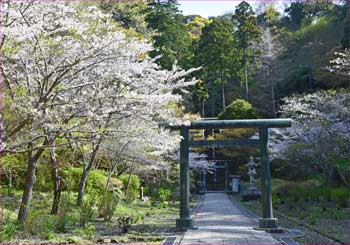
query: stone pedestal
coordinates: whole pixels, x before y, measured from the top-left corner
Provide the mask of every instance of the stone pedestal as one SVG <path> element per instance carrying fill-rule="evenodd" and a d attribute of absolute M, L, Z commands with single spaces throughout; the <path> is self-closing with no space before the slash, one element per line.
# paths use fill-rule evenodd
<path fill-rule="evenodd" d="M 259 228 L 264 229 L 277 229 L 278 227 L 278 220 L 275 218 L 259 218 Z"/>
<path fill-rule="evenodd" d="M 250 185 L 249 187 L 241 191 L 241 196 L 243 201 L 246 201 L 257 200 L 261 197 L 261 193 L 256 186 Z"/>

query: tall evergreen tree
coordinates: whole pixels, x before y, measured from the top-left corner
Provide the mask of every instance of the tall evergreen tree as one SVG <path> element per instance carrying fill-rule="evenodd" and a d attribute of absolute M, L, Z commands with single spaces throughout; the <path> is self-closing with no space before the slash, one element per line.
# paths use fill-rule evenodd
<path fill-rule="evenodd" d="M 172 2 L 158 2 L 154 3 L 151 3 L 152 10 L 146 19 L 149 27 L 155 30 L 157 34 L 153 36 L 154 45 L 158 50 L 151 51 L 151 56 L 155 57 L 161 54 L 161 58 L 157 61 L 163 68 L 172 69 L 173 64 L 177 61 L 179 66 L 183 68 L 191 67 L 189 60 L 190 60 L 192 53 L 191 38 L 184 22 L 184 17 L 178 9 L 177 4 Z"/>
<path fill-rule="evenodd" d="M 197 65 L 202 67 L 202 71 L 201 75 L 204 80 L 214 82 L 221 87 L 222 99 L 222 105 L 224 110 L 226 105 L 225 92 L 225 85 L 229 79 L 233 77 L 236 71 L 234 68 L 236 54 L 236 50 L 234 46 L 234 39 L 230 29 L 226 28 L 219 20 L 213 19 L 210 24 L 204 27 L 202 31 L 202 35 L 196 53 L 197 61 Z"/>
<path fill-rule="evenodd" d="M 252 46 L 261 42 L 261 34 L 260 29 L 257 23 L 257 19 L 254 12 L 251 7 L 247 2 L 243 1 L 237 7 L 233 16 L 233 19 L 237 26 L 234 32 L 237 39 L 237 46 L 240 51 L 242 60 L 242 66 L 244 74 L 245 92 L 245 98 L 248 102 L 249 97 L 248 80 L 248 64 L 254 62 L 258 54 L 257 49 Z"/>

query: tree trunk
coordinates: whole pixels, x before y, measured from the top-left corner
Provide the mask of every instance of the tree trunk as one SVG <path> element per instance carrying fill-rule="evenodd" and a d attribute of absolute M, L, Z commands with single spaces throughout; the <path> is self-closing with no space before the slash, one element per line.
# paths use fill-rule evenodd
<path fill-rule="evenodd" d="M 27 216 L 28 212 L 28 210 L 32 196 L 33 188 L 35 183 L 35 179 L 36 165 L 38 160 L 44 151 L 46 146 L 50 143 L 50 141 L 46 139 L 42 145 L 40 149 L 39 148 L 35 154 L 34 154 L 33 150 L 30 149 L 33 147 L 33 144 L 29 144 L 28 147 L 28 159 L 27 172 L 24 189 L 22 197 L 22 199 L 17 219 L 23 222 L 24 222 Z"/>
<path fill-rule="evenodd" d="M 201 107 L 202 111 L 201 109 L 202 113 L 202 117 L 205 118 L 205 102 L 206 101 L 202 100 L 201 105 L 202 109 Z"/>
<path fill-rule="evenodd" d="M 224 111 L 226 106 L 225 97 L 225 86 L 223 82 L 222 82 L 221 86 L 222 92 L 222 96 L 223 110 Z"/>
<path fill-rule="evenodd" d="M 248 85 L 248 78 L 247 69 L 247 65 L 245 61 L 244 63 L 244 67 L 245 83 L 245 98 L 247 102 L 249 101 L 249 97 L 247 96 L 249 96 Z"/>
<path fill-rule="evenodd" d="M 79 186 L 77 202 L 77 206 L 79 206 L 79 208 L 82 204 L 84 194 L 87 180 L 88 175 L 90 172 L 92 168 L 92 166 L 89 171 L 89 168 L 84 169 L 82 175 Z"/>
<path fill-rule="evenodd" d="M 92 169 L 93 169 L 96 156 L 99 149 L 100 144 L 102 140 L 102 136 L 96 145 L 92 153 L 89 163 L 87 167 L 83 169 L 83 171 L 80 182 L 79 186 L 77 202 L 77 206 L 79 206 L 79 208 L 82 204 L 84 194 L 86 186 L 86 184 L 88 176 Z"/>
<path fill-rule="evenodd" d="M 205 118 L 205 105 L 204 101 L 205 103 L 204 98 L 201 103 L 202 109 L 202 117 Z M 204 141 L 205 137 L 205 129 L 202 129 L 202 138 Z"/>
<path fill-rule="evenodd" d="M 271 90 L 271 102 L 272 112 L 273 118 L 276 118 L 277 117 L 276 106 L 275 94 L 274 85 L 270 78 L 270 66 L 268 65 L 266 74 L 267 76 L 268 83 Z"/>
<path fill-rule="evenodd" d="M 31 149 L 28 153 L 28 162 L 26 179 L 23 193 L 22 197 L 22 201 L 20 207 L 18 215 L 18 220 L 24 222 L 27 216 L 29 207 L 30 201 L 32 197 L 33 188 L 35 183 L 35 175 L 37 159 L 36 160 L 32 150 Z M 32 148 L 31 144 L 29 147 Z"/>
<path fill-rule="evenodd" d="M 116 161 L 113 163 L 112 161 L 112 167 L 109 172 L 108 175 L 106 183 L 105 191 L 108 191 L 110 180 L 111 182 L 112 175 L 116 170 L 117 166 L 120 161 L 120 159 L 118 159 L 113 161 Z"/>
<path fill-rule="evenodd" d="M 51 214 L 57 214 L 58 212 L 61 195 L 61 179 L 59 175 L 59 169 L 54 147 L 50 148 L 50 155 L 52 167 L 52 176 L 54 184 L 54 196 L 51 210 Z"/>
<path fill-rule="evenodd" d="M 212 87 L 211 90 L 211 95 L 210 93 L 211 101 L 211 116 L 214 117 L 215 116 L 214 113 L 214 98 L 213 94 L 214 96 L 213 89 Z"/>
<path fill-rule="evenodd" d="M 126 187 L 125 196 L 127 196 L 129 190 L 131 179 L 132 172 L 130 172 L 128 179 L 127 186 Z"/>

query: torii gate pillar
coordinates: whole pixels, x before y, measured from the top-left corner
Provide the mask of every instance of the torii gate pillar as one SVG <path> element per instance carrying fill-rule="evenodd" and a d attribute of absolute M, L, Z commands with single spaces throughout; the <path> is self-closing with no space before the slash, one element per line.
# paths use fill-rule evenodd
<path fill-rule="evenodd" d="M 260 158 L 262 169 L 262 179 L 261 177 L 262 183 L 262 218 L 259 219 L 259 228 L 266 229 L 278 229 L 278 222 L 276 218 L 273 218 L 272 200 L 271 183 L 270 170 L 270 166 L 268 154 L 268 128 L 264 127 L 259 129 Z"/>
<path fill-rule="evenodd" d="M 180 130 L 180 134 L 182 138 L 180 145 L 180 218 L 176 220 L 176 227 L 181 230 L 185 230 L 189 229 L 193 227 L 193 223 L 190 217 L 190 192 L 189 169 L 189 128 L 185 126 L 181 126 Z"/>

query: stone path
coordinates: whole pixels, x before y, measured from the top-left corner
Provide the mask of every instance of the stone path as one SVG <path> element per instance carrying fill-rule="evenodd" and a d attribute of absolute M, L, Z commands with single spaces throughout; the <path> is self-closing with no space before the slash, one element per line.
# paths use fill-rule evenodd
<path fill-rule="evenodd" d="M 270 234 L 263 231 L 257 231 L 252 228 L 257 225 L 257 221 L 247 215 L 232 203 L 226 193 L 207 193 L 203 202 L 196 212 L 193 216 L 195 227 L 199 228 L 196 230 L 188 230 L 179 244 L 281 244 L 270 235 Z"/>

